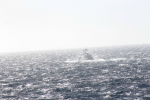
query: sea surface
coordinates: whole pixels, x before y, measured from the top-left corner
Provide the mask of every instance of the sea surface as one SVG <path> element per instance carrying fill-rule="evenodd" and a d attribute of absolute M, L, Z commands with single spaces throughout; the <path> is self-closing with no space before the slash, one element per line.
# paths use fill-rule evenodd
<path fill-rule="evenodd" d="M 66 60 L 75 61 L 82 53 L 82 49 L 65 50 L 47 51 L 26 52 L 1 54 L 0 57 L 0 100 L 123 100 L 121 99 L 128 100 L 150 100 L 150 45 L 131 45 L 129 46 L 118 46 L 114 47 L 88 48 L 89 50 L 88 52 L 92 54 L 95 59 L 103 59 L 106 61 L 94 62 L 76 62 L 74 63 L 66 62 Z"/>

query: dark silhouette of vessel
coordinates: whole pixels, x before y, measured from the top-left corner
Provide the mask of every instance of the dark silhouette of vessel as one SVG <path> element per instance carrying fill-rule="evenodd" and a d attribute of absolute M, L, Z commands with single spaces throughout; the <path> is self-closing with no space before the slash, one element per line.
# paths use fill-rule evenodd
<path fill-rule="evenodd" d="M 87 50 L 89 49 L 84 49 L 83 52 L 82 57 L 79 58 L 79 60 L 94 60 L 93 56 L 89 53 L 87 53 Z"/>

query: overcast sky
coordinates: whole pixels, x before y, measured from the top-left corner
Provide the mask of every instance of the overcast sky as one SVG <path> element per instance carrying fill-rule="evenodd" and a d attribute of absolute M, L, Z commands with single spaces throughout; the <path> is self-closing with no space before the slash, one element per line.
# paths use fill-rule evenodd
<path fill-rule="evenodd" d="M 33 50 L 43 50 L 60 49 L 69 48 L 92 47 L 109 46 L 118 45 L 137 44 L 150 43 L 150 0 L 0 0 L 0 52 L 28 51 Z"/>

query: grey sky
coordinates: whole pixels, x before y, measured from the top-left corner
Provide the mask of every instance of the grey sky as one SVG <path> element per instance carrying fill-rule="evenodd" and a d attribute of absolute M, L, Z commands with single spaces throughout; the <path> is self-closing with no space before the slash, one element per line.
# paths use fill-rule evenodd
<path fill-rule="evenodd" d="M 150 0 L 0 0 L 0 38 L 1 42 L 0 44 L 1 48 L 0 52 L 22 51 L 35 50 L 41 50 L 58 49 L 71 48 L 103 46 L 121 45 L 130 44 L 137 44 L 150 43 L 149 35 L 150 31 L 150 5 Z"/>

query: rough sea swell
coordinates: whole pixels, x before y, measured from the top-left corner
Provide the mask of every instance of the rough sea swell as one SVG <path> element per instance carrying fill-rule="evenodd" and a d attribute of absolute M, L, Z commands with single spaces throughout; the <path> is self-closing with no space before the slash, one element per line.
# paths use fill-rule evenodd
<path fill-rule="evenodd" d="M 150 54 L 149 49 L 150 51 L 150 45 L 145 45 L 143 46 L 120 47 L 106 48 L 101 48 L 93 49 L 91 52 L 96 55 L 100 58 L 106 59 L 121 58 L 125 58 L 128 60 L 121 60 L 107 61 L 107 65 L 99 63 L 98 62 L 94 63 L 87 62 L 80 64 L 81 63 L 72 64 L 64 62 L 66 59 L 75 57 L 80 52 L 70 51 L 42 52 L 30 53 L 26 53 L 6 54 L 0 56 L 0 99 L 3 100 L 7 99 L 12 100 L 21 99 L 19 100 L 26 99 L 34 100 L 38 99 L 45 100 L 43 99 L 54 100 L 72 99 L 83 100 L 101 100 L 124 99 L 128 100 L 137 99 L 150 100 Z"/>

